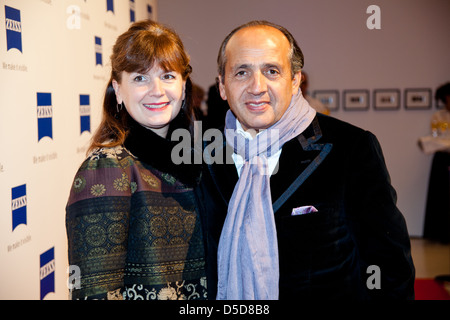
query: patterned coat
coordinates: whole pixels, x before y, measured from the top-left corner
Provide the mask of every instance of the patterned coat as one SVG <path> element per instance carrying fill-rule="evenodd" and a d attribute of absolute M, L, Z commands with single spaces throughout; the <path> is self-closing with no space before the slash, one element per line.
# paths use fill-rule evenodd
<path fill-rule="evenodd" d="M 169 160 L 172 143 L 133 122 L 130 134 L 123 146 L 99 149 L 89 155 L 76 173 L 66 209 L 66 222 L 69 251 L 69 264 L 79 266 L 81 273 L 81 288 L 75 288 L 71 293 L 73 299 L 97 298 L 104 299 L 122 298 L 127 299 L 206 299 L 205 263 L 202 231 L 193 188 L 199 179 L 199 170 L 193 166 L 183 165 L 176 166 Z"/>

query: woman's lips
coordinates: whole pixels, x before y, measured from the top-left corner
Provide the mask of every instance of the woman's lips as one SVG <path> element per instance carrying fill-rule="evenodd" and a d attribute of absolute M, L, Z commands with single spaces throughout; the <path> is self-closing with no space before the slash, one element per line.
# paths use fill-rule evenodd
<path fill-rule="evenodd" d="M 168 102 L 164 102 L 160 103 L 144 104 L 143 104 L 146 109 L 153 111 L 160 111 L 165 110 L 170 103 Z"/>

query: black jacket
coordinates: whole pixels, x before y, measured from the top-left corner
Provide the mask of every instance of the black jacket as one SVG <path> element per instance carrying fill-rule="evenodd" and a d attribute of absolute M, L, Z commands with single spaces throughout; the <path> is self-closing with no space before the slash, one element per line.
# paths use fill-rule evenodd
<path fill-rule="evenodd" d="M 272 202 L 274 207 L 279 250 L 280 276 L 280 299 L 353 299 L 358 300 L 377 299 L 414 299 L 414 278 L 415 272 L 410 251 L 410 242 L 404 218 L 396 206 L 396 193 L 390 183 L 390 179 L 379 143 L 373 134 L 331 117 L 317 114 L 316 118 L 304 132 L 283 146 L 277 173 L 270 178 Z M 211 164 L 204 167 L 202 181 L 197 193 L 202 209 L 203 224 L 205 228 L 208 260 L 208 294 L 210 298 L 216 297 L 217 269 L 217 247 L 228 204 L 238 178 L 235 166 L 230 159 L 224 159 L 224 164 Z M 319 212 L 296 216 L 291 215 L 293 207 L 314 206 Z M 284 193 L 291 187 L 291 193 Z M 368 266 L 376 266 L 374 270 Z"/>

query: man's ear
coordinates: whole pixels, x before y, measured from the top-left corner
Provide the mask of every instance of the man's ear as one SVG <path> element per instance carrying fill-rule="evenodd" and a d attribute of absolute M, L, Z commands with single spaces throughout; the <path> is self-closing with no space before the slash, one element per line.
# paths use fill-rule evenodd
<path fill-rule="evenodd" d="M 295 72 L 292 84 L 293 88 L 293 92 L 295 95 L 298 91 L 301 83 L 302 77 L 301 71 L 300 71 L 296 73 Z"/>
<path fill-rule="evenodd" d="M 225 93 L 225 88 L 222 77 L 220 75 L 219 77 L 219 89 L 220 95 L 223 100 L 227 100 L 226 91 Z"/>
<path fill-rule="evenodd" d="M 116 99 L 119 105 L 120 104 L 123 102 L 123 101 L 121 97 L 120 96 L 120 87 L 119 83 L 115 80 L 113 79 L 112 81 L 112 85 L 114 89 L 116 95 Z"/>

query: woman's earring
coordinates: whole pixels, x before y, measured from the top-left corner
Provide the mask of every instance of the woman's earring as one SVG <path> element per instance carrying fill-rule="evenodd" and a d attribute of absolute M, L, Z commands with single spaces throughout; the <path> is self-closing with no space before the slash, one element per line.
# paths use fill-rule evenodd
<path fill-rule="evenodd" d="M 118 104 L 120 103 L 118 103 L 116 106 L 117 113 L 121 113 L 119 112 L 121 111 L 123 107 L 123 103 Z"/>
<path fill-rule="evenodd" d="M 117 119 L 119 119 L 119 115 L 121 110 L 122 110 L 123 106 L 123 103 L 119 104 L 118 102 L 116 106 L 116 111 L 117 111 L 114 117 Z"/>

